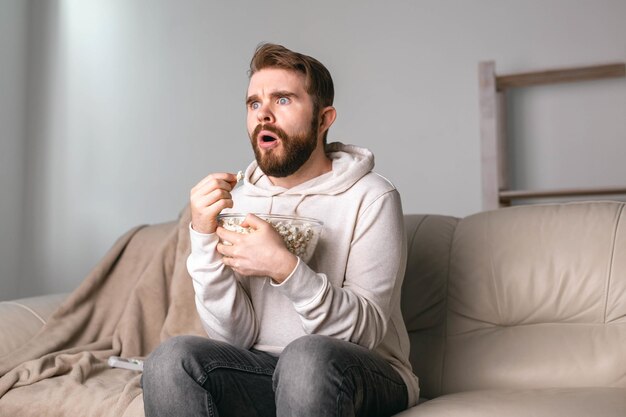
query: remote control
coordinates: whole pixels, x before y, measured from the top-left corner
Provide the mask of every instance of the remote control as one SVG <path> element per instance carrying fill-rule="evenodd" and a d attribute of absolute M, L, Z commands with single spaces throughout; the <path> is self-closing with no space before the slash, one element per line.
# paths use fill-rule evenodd
<path fill-rule="evenodd" d="M 108 365 L 111 367 L 121 368 L 136 371 L 143 371 L 143 361 L 138 359 L 124 358 L 117 356 L 111 356 L 108 360 Z"/>

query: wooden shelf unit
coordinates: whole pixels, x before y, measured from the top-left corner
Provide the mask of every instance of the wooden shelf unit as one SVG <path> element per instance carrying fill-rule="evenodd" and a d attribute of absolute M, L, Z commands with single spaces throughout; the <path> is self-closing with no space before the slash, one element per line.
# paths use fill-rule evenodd
<path fill-rule="evenodd" d="M 559 197 L 571 197 L 626 194 L 626 187 L 582 188 L 550 190 L 511 190 L 508 175 L 506 125 L 506 93 L 508 89 L 550 84 L 576 82 L 609 78 L 626 77 L 626 63 L 621 63 L 539 71 L 505 75 L 496 75 L 494 61 L 479 62 L 479 85 L 482 181 L 483 195 L 483 210 L 489 210 L 510 205 L 512 200 Z"/>

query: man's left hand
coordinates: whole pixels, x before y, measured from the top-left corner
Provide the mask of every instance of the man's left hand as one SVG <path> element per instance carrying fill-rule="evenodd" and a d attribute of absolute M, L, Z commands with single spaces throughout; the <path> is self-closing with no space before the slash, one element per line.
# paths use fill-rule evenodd
<path fill-rule="evenodd" d="M 297 257 L 288 251 L 282 238 L 269 223 L 252 214 L 248 214 L 241 226 L 251 228 L 252 232 L 248 234 L 239 233 L 218 227 L 216 232 L 221 241 L 217 246 L 217 251 L 223 255 L 223 263 L 238 273 L 245 276 L 269 276 L 276 282 L 281 283 L 291 274 L 297 264 Z M 221 242 L 230 242 L 230 246 Z"/>

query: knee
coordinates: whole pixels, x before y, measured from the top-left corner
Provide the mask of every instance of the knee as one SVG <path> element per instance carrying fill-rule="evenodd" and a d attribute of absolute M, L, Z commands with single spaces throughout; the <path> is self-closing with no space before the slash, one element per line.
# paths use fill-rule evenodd
<path fill-rule="evenodd" d="M 280 356 L 279 363 L 286 368 L 308 368 L 308 370 L 319 369 L 331 365 L 334 357 L 338 350 L 336 345 L 342 341 L 327 336 L 315 335 L 307 335 L 297 339 L 285 347 Z"/>
<path fill-rule="evenodd" d="M 305 389 L 309 389 L 313 386 L 319 384 L 323 384 L 326 379 L 335 375 L 337 371 L 341 372 L 337 367 L 336 355 L 338 354 L 337 344 L 342 342 L 327 336 L 313 335 L 308 335 L 297 339 L 288 345 L 283 351 L 280 356 L 274 376 L 274 387 L 281 386 L 297 390 L 298 385 Z"/>
<path fill-rule="evenodd" d="M 193 357 L 194 343 L 195 336 L 176 336 L 165 341 L 160 345 L 145 359 L 142 380 L 143 384 L 149 384 L 151 380 L 157 380 L 161 385 L 164 381 L 173 380 L 171 379 L 186 367 L 186 361 Z"/>
<path fill-rule="evenodd" d="M 279 358 L 276 370 L 274 374 L 273 384 L 276 396 L 277 406 L 290 410 L 295 414 L 304 415 L 310 415 L 302 410 L 316 410 L 323 404 L 333 403 L 340 400 L 343 387 L 345 369 L 347 361 L 344 354 L 348 343 L 330 337 L 317 335 L 308 335 L 295 340 L 284 349 Z"/>

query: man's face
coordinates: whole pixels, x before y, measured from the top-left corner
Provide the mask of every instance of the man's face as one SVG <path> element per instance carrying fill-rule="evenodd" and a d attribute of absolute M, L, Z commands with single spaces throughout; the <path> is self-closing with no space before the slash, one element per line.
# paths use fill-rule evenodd
<path fill-rule="evenodd" d="M 305 89 L 305 76 L 297 72 L 272 68 L 267 68 L 257 72 L 251 77 L 247 95 L 247 128 L 257 162 L 264 174 L 274 177 L 285 177 L 295 173 L 308 159 L 318 144 L 318 128 L 317 117 L 313 117 L 314 111 L 313 101 Z"/>

